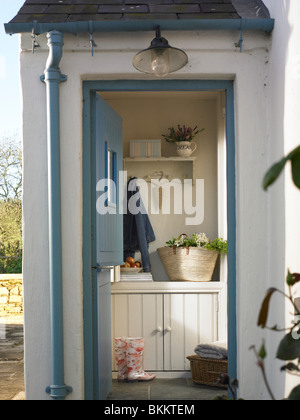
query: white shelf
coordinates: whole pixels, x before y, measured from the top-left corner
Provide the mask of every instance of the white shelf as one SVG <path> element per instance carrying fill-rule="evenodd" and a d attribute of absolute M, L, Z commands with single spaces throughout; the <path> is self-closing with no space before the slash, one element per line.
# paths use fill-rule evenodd
<path fill-rule="evenodd" d="M 194 184 L 195 178 L 194 173 L 195 167 L 195 163 L 198 157 L 188 157 L 188 158 L 176 156 L 174 157 L 151 157 L 147 158 L 143 157 L 132 158 L 128 157 L 124 158 L 124 169 L 133 171 L 135 174 L 134 176 L 143 178 L 149 170 L 149 166 L 153 171 L 158 170 L 163 170 L 164 174 L 169 171 L 168 178 L 174 179 L 178 177 L 181 172 L 181 179 L 192 178 Z M 130 176 L 133 175 L 129 173 Z"/>
<path fill-rule="evenodd" d="M 190 158 L 179 157 L 175 156 L 177 157 L 148 157 L 150 158 L 140 157 L 132 158 L 128 157 L 124 158 L 124 162 L 128 163 L 129 162 L 195 162 L 197 159 L 197 157 L 188 157 Z"/>

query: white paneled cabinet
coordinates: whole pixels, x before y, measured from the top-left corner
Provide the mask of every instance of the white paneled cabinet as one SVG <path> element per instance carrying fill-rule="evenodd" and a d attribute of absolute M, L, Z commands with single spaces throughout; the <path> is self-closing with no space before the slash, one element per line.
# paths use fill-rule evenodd
<path fill-rule="evenodd" d="M 148 370 L 163 371 L 163 295 L 149 294 L 121 294 L 112 296 L 112 335 L 113 339 L 117 337 L 144 337 L 146 342 L 144 354 L 144 368 Z M 113 345 L 113 370 L 116 370 L 114 351 L 114 342 Z"/>
<path fill-rule="evenodd" d="M 185 357 L 194 354 L 194 349 L 198 343 L 212 343 L 218 339 L 218 294 L 164 294 L 164 370 L 171 371 L 190 370 L 190 363 Z"/>
<path fill-rule="evenodd" d="M 181 371 L 190 370 L 190 365 L 186 357 L 194 353 L 194 349 L 197 344 L 214 342 L 219 339 L 218 327 L 219 321 L 219 290 L 190 293 L 166 290 L 159 290 L 155 293 L 150 290 L 132 293 L 119 290 L 115 294 L 113 287 L 112 300 L 112 338 L 119 337 L 141 336 L 145 338 L 144 370 L 153 371 Z M 113 348 L 113 370 L 116 370 L 114 351 Z"/>

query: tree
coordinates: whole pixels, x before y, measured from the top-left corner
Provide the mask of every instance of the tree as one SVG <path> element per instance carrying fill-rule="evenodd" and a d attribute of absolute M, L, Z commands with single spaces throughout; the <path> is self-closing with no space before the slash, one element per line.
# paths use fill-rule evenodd
<path fill-rule="evenodd" d="M 0 273 L 20 273 L 22 269 L 22 203 L 21 199 L 22 193 L 22 156 L 20 143 L 14 138 L 3 138 L 0 142 Z"/>
<path fill-rule="evenodd" d="M 2 201 L 13 200 L 21 200 L 22 192 L 22 155 L 20 143 L 13 138 L 7 138 L 0 139 L 0 198 Z"/>
<path fill-rule="evenodd" d="M 20 273 L 22 269 L 22 205 L 21 200 L 17 200 L 0 201 L 0 273 Z"/>

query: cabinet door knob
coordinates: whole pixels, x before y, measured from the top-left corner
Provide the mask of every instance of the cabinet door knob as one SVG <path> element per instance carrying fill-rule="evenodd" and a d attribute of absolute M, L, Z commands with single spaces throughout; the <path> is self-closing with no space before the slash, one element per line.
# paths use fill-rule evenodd
<path fill-rule="evenodd" d="M 171 332 L 172 330 L 172 329 L 169 325 L 166 329 L 167 332 Z"/>
<path fill-rule="evenodd" d="M 162 327 L 158 326 L 160 327 L 157 327 L 156 331 L 160 333 L 161 332 L 163 331 Z"/>

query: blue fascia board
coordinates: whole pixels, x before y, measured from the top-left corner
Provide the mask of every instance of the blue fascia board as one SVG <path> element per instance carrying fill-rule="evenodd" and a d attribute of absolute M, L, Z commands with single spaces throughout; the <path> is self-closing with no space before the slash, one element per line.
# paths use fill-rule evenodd
<path fill-rule="evenodd" d="M 275 24 L 275 20 L 270 18 L 260 19 L 243 19 L 202 19 L 180 20 L 122 21 L 96 21 L 74 22 L 40 23 L 36 21 L 29 23 L 8 23 L 4 25 L 6 33 L 11 35 L 18 33 L 30 33 L 41 34 L 56 30 L 65 33 L 69 33 L 76 34 L 80 33 L 113 32 L 135 32 L 154 31 L 159 25 L 165 31 L 184 31 L 207 30 L 248 30 L 272 32 Z"/>

